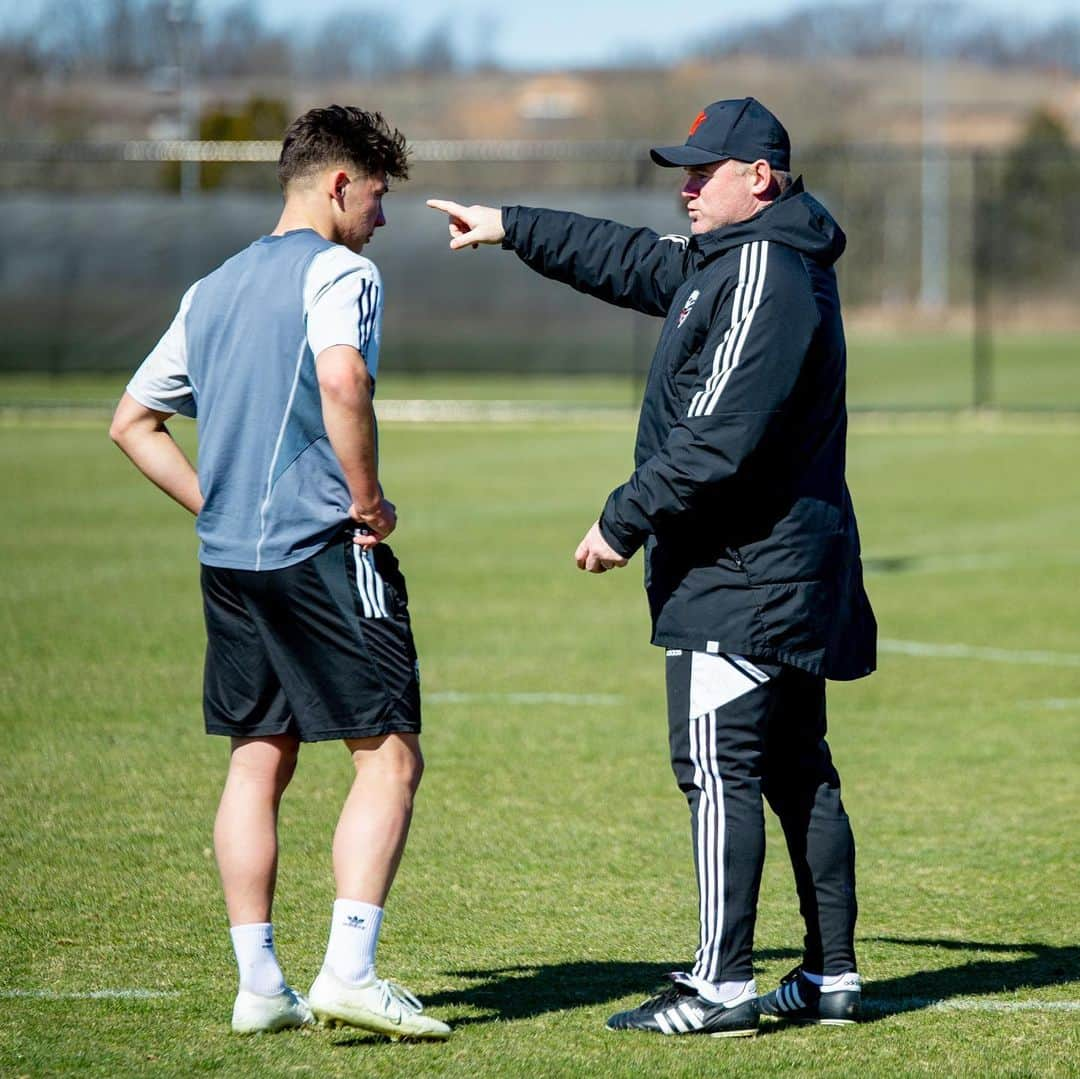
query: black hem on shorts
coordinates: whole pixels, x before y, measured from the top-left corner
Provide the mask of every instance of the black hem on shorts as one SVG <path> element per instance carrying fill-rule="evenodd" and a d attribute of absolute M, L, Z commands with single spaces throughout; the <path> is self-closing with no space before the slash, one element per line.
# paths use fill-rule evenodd
<path fill-rule="evenodd" d="M 253 738 L 264 738 L 291 735 L 297 736 L 301 744 L 312 744 L 318 742 L 375 737 L 392 734 L 420 734 L 422 729 L 418 725 L 401 722 L 388 724 L 380 724 L 363 728 L 342 728 L 338 730 L 322 730 L 306 737 L 293 730 L 273 731 L 258 733 L 239 734 L 234 730 L 206 726 L 205 733 L 211 736 L 219 736 Z"/>

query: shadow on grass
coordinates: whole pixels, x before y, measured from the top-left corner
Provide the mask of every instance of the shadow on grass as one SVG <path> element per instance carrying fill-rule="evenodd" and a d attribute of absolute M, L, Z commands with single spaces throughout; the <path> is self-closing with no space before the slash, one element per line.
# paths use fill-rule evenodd
<path fill-rule="evenodd" d="M 910 948 L 928 948 L 962 952 L 1008 954 L 1012 958 L 992 959 L 981 958 L 937 970 L 921 971 L 900 977 L 870 981 L 865 992 L 864 1007 L 867 1021 L 875 1021 L 896 1014 L 924 1009 L 951 998 L 985 996 L 1058 985 L 1080 979 L 1080 946 L 1055 947 L 1039 943 L 1021 943 L 1011 944 L 919 938 L 875 937 L 870 939 L 875 943 L 892 944 Z"/>
<path fill-rule="evenodd" d="M 635 994 L 643 998 L 659 986 L 664 974 L 685 964 L 608 961 L 582 961 L 540 965 L 521 965 L 445 972 L 455 977 L 475 983 L 464 988 L 426 996 L 426 1008 L 468 1007 L 486 1014 L 455 1019 L 454 1026 L 533 1018 L 548 1013 L 607 1003 Z M 1080 948 L 1028 943 L 1009 944 L 915 938 L 876 937 L 874 943 L 1003 955 L 1001 959 L 980 958 L 956 965 L 868 983 L 864 1001 L 865 1021 L 876 1021 L 897 1014 L 925 1009 L 952 998 L 993 995 L 1056 985 L 1080 978 Z M 801 954 L 793 949 L 767 949 L 755 953 L 758 960 L 790 959 L 797 962 Z"/>
<path fill-rule="evenodd" d="M 685 968 L 685 962 L 657 963 L 610 961 L 579 961 L 544 965 L 518 965 L 479 970 L 457 970 L 444 973 L 476 983 L 465 988 L 425 996 L 425 1008 L 468 1007 L 483 1011 L 485 1015 L 464 1017 L 454 1020 L 453 1026 L 532 1018 L 545 1014 L 581 1007 L 604 1004 L 634 994 L 643 999 L 659 988 L 665 973 Z M 758 954 L 764 959 L 796 959 L 800 953 L 787 949 L 768 949 Z"/>

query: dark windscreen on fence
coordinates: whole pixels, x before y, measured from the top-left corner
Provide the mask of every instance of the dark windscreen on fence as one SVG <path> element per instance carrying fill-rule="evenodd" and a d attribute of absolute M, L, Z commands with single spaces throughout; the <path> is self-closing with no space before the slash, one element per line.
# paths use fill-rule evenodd
<path fill-rule="evenodd" d="M 844 226 L 849 244 L 838 270 L 849 334 L 851 404 L 856 407 L 959 408 L 975 404 L 1035 408 L 1080 408 L 1080 153 L 1063 150 L 1026 155 L 955 151 L 927 159 L 922 152 L 895 148 L 849 147 L 815 151 L 796 162 L 808 185 Z M 181 196 L 181 165 L 173 161 L 125 161 L 103 149 L 83 155 L 8 145 L 0 155 L 0 370 L 56 373 L 131 370 L 169 324 L 185 287 L 274 225 L 280 205 L 271 163 L 204 162 Z M 418 160 L 411 181 L 387 198 L 388 223 L 364 253 L 379 263 L 386 285 L 383 357 L 388 369 L 404 372 L 606 374 L 640 378 L 660 326 L 655 320 L 591 301 L 565 287 L 543 281 L 504 251 L 448 252 L 444 220 L 422 204 L 431 195 L 473 202 L 549 205 L 650 227 L 661 233 L 686 232 L 676 172 L 644 165 L 641 149 L 623 144 L 533 145 L 500 156 L 497 142 L 475 152 Z"/>

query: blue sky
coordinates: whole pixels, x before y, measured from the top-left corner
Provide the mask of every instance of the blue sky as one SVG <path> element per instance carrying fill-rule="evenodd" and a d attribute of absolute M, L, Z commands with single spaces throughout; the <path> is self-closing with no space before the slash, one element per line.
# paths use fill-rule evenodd
<path fill-rule="evenodd" d="M 547 0 L 513 4 L 500 0 L 406 0 L 399 6 L 389 2 L 381 10 L 395 12 L 421 30 L 447 19 L 457 28 L 458 40 L 464 42 L 485 17 L 493 19 L 497 30 L 495 53 L 503 63 L 513 66 L 544 67 L 572 64 L 602 64 L 630 52 L 668 56 L 695 38 L 746 21 L 747 16 L 766 17 L 808 6 L 807 0 L 754 0 L 749 4 L 676 2 L 667 4 L 662 0 Z M 1037 21 L 1077 13 L 1077 0 L 974 0 L 969 7 Z M 294 24 L 304 5 L 293 0 L 261 0 L 260 7 L 267 21 L 280 25 Z M 206 12 L 227 6 L 230 0 L 199 0 Z M 369 6 L 364 0 L 352 0 L 352 10 Z M 333 2 L 324 2 L 324 10 L 333 10 Z"/>
<path fill-rule="evenodd" d="M 323 0 L 313 8 L 309 0 L 254 0 L 267 23 L 278 28 L 301 26 L 306 12 L 317 11 L 320 18 L 335 10 L 361 11 L 367 9 L 394 14 L 418 36 L 444 22 L 452 26 L 456 43 L 468 51 L 468 41 L 484 23 L 495 28 L 495 55 L 504 64 L 516 67 L 544 67 L 603 64 L 630 54 L 666 59 L 697 37 L 744 22 L 747 17 L 766 17 L 806 6 L 809 0 L 755 0 L 750 4 L 720 4 L 666 3 L 662 0 L 544 0 L 540 2 L 511 4 L 503 0 L 400 0 Z M 1038 22 L 1077 13 L 1077 0 L 969 0 L 969 8 L 1011 16 L 1024 23 Z M 44 9 L 49 0 L 0 0 L 0 24 L 26 21 Z M 211 16 L 228 8 L 236 0 L 197 0 L 200 11 Z M 80 0 L 90 8 L 101 0 Z"/>

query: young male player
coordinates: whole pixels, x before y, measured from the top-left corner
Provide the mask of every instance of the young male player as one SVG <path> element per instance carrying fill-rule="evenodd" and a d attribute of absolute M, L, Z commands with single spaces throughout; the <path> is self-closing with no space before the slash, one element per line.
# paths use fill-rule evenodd
<path fill-rule="evenodd" d="M 407 178 L 406 140 L 378 114 L 337 105 L 311 110 L 290 125 L 277 167 L 286 202 L 277 227 L 188 289 L 173 323 L 129 383 L 111 424 L 111 437 L 149 479 L 197 517 L 207 637 L 204 697 L 206 730 L 232 739 L 230 764 L 213 835 L 241 981 L 231 1021 L 236 1032 L 275 1031 L 323 1019 L 396 1036 L 445 1039 L 450 1027 L 426 1015 L 412 993 L 375 975 L 375 955 L 385 901 L 404 847 L 421 770 L 419 689 L 404 579 L 385 539 L 396 526 L 396 512 L 379 485 L 373 393 L 378 366 L 384 291 L 376 265 L 359 253 L 385 221 L 381 203 L 390 178 Z M 324 965 L 306 1000 L 287 985 L 275 955 L 271 916 L 277 865 L 277 810 L 295 768 L 300 742 L 344 739 L 357 772 L 332 840 L 337 896 Z M 165 422 L 176 412 L 196 418 L 199 438 L 197 473 L 171 437 Z"/>

